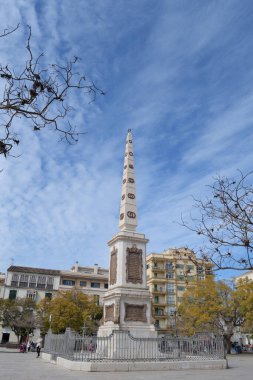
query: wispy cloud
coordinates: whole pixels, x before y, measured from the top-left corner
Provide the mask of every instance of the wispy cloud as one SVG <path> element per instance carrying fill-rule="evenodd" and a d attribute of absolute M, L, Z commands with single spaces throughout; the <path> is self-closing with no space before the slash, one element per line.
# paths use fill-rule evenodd
<path fill-rule="evenodd" d="M 0 159 L 0 166 L 3 170 L 0 175 L 0 271 L 6 270 L 12 256 L 17 265 L 29 265 L 68 269 L 77 259 L 81 264 L 108 266 L 107 241 L 117 232 L 125 136 L 128 128 L 132 128 L 134 137 L 137 181 L 137 200 L 139 208 L 139 232 L 145 232 L 150 241 L 148 251 L 160 252 L 169 247 L 186 245 L 198 247 L 198 239 L 173 221 L 179 221 L 182 213 L 189 214 L 192 208 L 192 195 L 203 196 L 207 190 L 205 185 L 212 182 L 212 177 L 218 173 L 233 175 L 236 169 L 249 170 L 252 162 L 252 110 L 253 50 L 252 2 L 245 2 L 159 1 L 126 1 L 76 1 L 75 6 L 69 1 L 42 1 L 26 2 L 17 0 L 1 7 L 0 23 L 3 27 L 19 23 L 32 25 L 32 45 L 35 53 L 46 52 L 42 62 L 59 63 L 75 55 L 81 58 L 77 71 L 86 74 L 108 93 L 91 104 L 84 94 L 72 92 L 68 101 L 75 107 L 70 117 L 74 125 L 87 132 L 75 147 L 60 142 L 53 131 L 44 131 L 39 135 L 34 134 L 25 120 L 18 121 L 17 128 L 22 138 L 17 154 L 21 154 L 20 158 Z M 7 39 L 0 39 L 1 61 L 15 65 L 17 70 L 26 59 L 25 39 L 26 29 L 22 27 Z"/>

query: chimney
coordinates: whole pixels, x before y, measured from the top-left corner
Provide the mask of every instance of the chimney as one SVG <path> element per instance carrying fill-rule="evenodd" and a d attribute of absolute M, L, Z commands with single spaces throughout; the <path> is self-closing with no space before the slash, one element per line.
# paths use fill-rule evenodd
<path fill-rule="evenodd" d="M 76 260 L 74 267 L 74 272 L 78 272 L 79 264 L 78 260 L 77 262 Z"/>
<path fill-rule="evenodd" d="M 94 274 L 98 274 L 98 264 L 94 264 Z"/>

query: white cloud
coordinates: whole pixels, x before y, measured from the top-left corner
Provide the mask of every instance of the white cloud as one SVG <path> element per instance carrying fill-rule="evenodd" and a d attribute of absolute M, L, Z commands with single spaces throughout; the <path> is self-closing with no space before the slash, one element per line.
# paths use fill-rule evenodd
<path fill-rule="evenodd" d="M 18 22 L 32 25 L 32 45 L 37 53 L 45 51 L 43 62 L 61 62 L 76 55 L 82 58 L 77 70 L 86 73 L 107 92 L 106 96 L 89 105 L 85 94 L 72 92 L 68 101 L 75 106 L 70 120 L 79 128 L 87 132 L 75 147 L 57 142 L 58 136 L 53 132 L 44 131 L 36 136 L 23 119 L 16 125 L 22 137 L 18 153 L 22 153 L 20 158 L 0 159 L 0 168 L 4 169 L 0 176 L 1 217 L 0 222 L 0 271 L 6 270 L 12 256 L 16 264 L 62 268 L 69 268 L 76 259 L 82 264 L 108 266 L 107 242 L 117 230 L 125 136 L 128 128 L 133 128 L 137 178 L 137 200 L 139 207 L 139 231 L 146 233 L 150 241 L 148 251 L 162 251 L 170 246 L 198 245 L 196 238 L 173 222 L 180 219 L 181 212 L 189 213 L 193 203 L 190 195 L 202 196 L 206 191 L 205 187 L 217 172 L 232 175 L 237 168 L 248 171 L 252 162 L 251 140 L 252 98 L 251 90 L 253 54 L 250 47 L 251 33 L 245 26 L 249 21 L 247 8 L 235 2 L 205 4 L 201 1 L 187 3 L 175 2 L 129 1 L 127 8 L 124 1 L 78 1 L 74 7 L 70 1 L 29 2 L 23 1 L 10 2 L 0 15 L 0 23 L 14 25 Z M 15 34 L 0 42 L 2 50 L 1 61 L 18 64 L 26 60 L 25 31 L 22 27 Z M 240 66 L 243 56 L 247 56 L 247 68 Z"/>

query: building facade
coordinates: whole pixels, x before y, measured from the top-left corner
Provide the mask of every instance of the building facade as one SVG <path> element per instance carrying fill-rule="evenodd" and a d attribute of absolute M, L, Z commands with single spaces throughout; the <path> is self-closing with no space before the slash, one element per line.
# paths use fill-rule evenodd
<path fill-rule="evenodd" d="M 99 304 L 103 304 L 103 299 L 105 292 L 108 288 L 108 278 L 109 270 L 104 268 L 99 267 L 97 263 L 92 267 L 84 266 L 80 266 L 77 261 L 70 271 L 62 270 L 60 272 L 60 279 L 59 290 L 63 291 L 73 289 L 71 288 L 76 288 L 80 290 L 89 296 L 92 296 Z"/>
<path fill-rule="evenodd" d="M 102 303 L 104 293 L 108 286 L 108 270 L 100 267 L 96 264 L 92 267 L 80 267 L 77 261 L 74 266 L 69 270 L 57 270 L 19 266 L 10 266 L 7 270 L 7 275 L 0 274 L 0 298 L 13 300 L 19 298 L 31 298 L 37 303 L 46 297 L 51 299 L 59 291 L 70 290 L 74 288 L 80 289 L 81 291 L 89 296 L 93 296 L 97 303 Z M 16 342 L 17 338 L 10 328 L 6 327 L 3 328 L 0 323 L 0 343 Z M 35 330 L 33 340 L 36 340 L 40 334 L 40 330 Z"/>
<path fill-rule="evenodd" d="M 243 280 L 249 281 L 253 281 L 253 270 L 249 271 L 248 271 L 243 274 L 242 274 L 238 276 L 234 277 L 234 281 L 236 287 L 237 285 L 240 281 L 245 281 Z"/>
<path fill-rule="evenodd" d="M 178 249 L 168 249 L 161 254 L 157 253 L 152 253 L 147 256 L 147 281 L 152 297 L 152 311 L 155 325 L 159 334 L 173 333 L 177 333 L 178 308 L 182 299 L 182 296 L 187 287 L 194 286 L 197 280 L 204 280 L 208 274 L 211 274 L 211 269 L 210 264 L 197 259 L 193 251 L 183 247 Z"/>

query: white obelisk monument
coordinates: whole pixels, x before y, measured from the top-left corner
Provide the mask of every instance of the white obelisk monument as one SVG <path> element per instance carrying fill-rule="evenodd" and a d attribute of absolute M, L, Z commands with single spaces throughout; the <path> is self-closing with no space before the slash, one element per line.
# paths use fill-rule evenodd
<path fill-rule="evenodd" d="M 104 315 L 102 324 L 99 329 L 98 336 L 107 336 L 111 334 L 113 330 L 120 330 L 129 331 L 132 336 L 137 337 L 156 337 L 157 335 L 151 317 L 151 298 L 146 281 L 146 245 L 148 241 L 144 234 L 135 232 L 137 225 L 136 188 L 135 179 L 135 174 L 133 144 L 131 130 L 128 130 L 125 153 L 121 199 L 121 203 L 119 221 L 119 231 L 108 243 L 110 250 L 109 288 L 104 297 Z"/>

